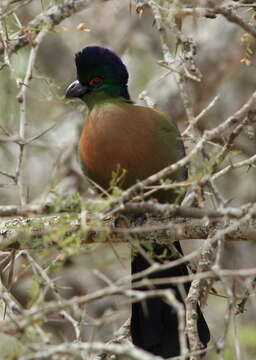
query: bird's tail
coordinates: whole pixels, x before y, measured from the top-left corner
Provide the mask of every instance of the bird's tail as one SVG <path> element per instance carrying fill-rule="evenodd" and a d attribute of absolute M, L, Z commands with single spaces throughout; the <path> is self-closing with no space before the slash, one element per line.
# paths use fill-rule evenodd
<path fill-rule="evenodd" d="M 176 312 L 172 307 L 159 297 L 155 297 L 147 299 L 143 302 L 137 302 L 132 304 L 131 333 L 133 343 L 137 346 L 155 355 L 159 355 L 165 358 L 180 355 L 180 349 L 178 327 L 178 320 Z M 188 271 L 185 263 L 163 271 L 159 271 L 147 277 L 152 278 L 156 278 L 173 277 L 187 275 Z M 200 339 L 203 345 L 206 346 L 210 338 L 209 330 L 201 310 L 198 305 L 198 330 Z M 137 253 L 134 257 L 132 263 L 132 275 L 149 267 L 149 263 L 141 254 Z M 164 289 L 169 288 L 173 290 L 178 301 L 184 303 L 184 298 L 180 287 L 173 285 L 162 285 L 154 287 L 154 289 Z M 166 246 L 160 245 L 154 245 L 153 252 L 155 257 L 165 253 L 165 258 L 171 258 L 170 250 Z M 190 284 L 186 283 L 184 287 L 184 294 L 188 293 Z M 175 246 L 179 252 L 182 252 L 179 242 L 174 242 Z M 141 290 L 147 290 L 144 288 Z"/>

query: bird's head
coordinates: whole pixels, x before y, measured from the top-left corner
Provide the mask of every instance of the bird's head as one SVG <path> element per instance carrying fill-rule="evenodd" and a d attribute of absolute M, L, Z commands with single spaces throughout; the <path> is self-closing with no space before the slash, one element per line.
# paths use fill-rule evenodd
<path fill-rule="evenodd" d="M 70 84 L 66 91 L 66 98 L 73 98 L 78 97 L 88 103 L 91 98 L 101 96 L 102 94 L 113 97 L 122 97 L 129 100 L 129 95 L 127 87 L 128 77 L 128 73 L 126 67 L 118 56 L 110 50 L 102 47 L 94 46 L 88 46 L 74 56 L 77 70 L 77 80 Z"/>

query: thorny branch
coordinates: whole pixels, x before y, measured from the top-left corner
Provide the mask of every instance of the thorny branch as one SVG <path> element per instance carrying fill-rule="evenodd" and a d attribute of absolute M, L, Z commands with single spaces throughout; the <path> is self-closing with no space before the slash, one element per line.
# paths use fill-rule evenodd
<path fill-rule="evenodd" d="M 66 19 L 93 4 L 91 0 L 66 0 L 45 10 L 23 27 L 15 12 L 18 7 L 28 3 L 24 1 L 16 5 L 6 1 L 0 12 L 1 33 L 0 54 L 2 61 L 0 71 L 7 68 L 13 75 L 19 88 L 18 100 L 20 112 L 19 134 L 12 134 L 1 125 L 0 143 L 7 145 L 13 142 L 20 148 L 15 175 L 1 169 L 0 174 L 19 187 L 21 206 L 11 205 L 0 206 L 0 216 L 15 217 L 1 222 L 0 229 L 1 248 L 4 252 L 16 249 L 16 258 L 25 257 L 35 276 L 41 277 L 43 292 L 29 309 L 25 309 L 11 293 L 11 286 L 2 290 L 0 296 L 7 306 L 7 319 L 1 323 L 1 332 L 13 335 L 21 334 L 32 326 L 43 339 L 41 346 L 35 346 L 31 355 L 22 355 L 21 359 L 47 358 L 56 354 L 81 355 L 85 357 L 93 353 L 125 355 L 132 359 L 152 360 L 158 358 L 122 342 L 106 344 L 94 341 L 83 342 L 81 334 L 82 317 L 75 316 L 80 306 L 96 300 L 115 295 L 122 295 L 128 301 L 141 301 L 148 297 L 160 296 L 176 310 L 179 318 L 179 333 L 181 348 L 181 359 L 197 360 L 202 353 L 211 351 L 211 346 L 202 351 L 196 327 L 196 309 L 198 302 L 205 303 L 216 281 L 222 282 L 227 300 L 227 310 L 224 330 L 217 341 L 217 347 L 223 359 L 228 329 L 236 311 L 242 312 L 246 302 L 255 290 L 256 268 L 230 270 L 223 268 L 224 242 L 232 240 L 256 241 L 255 221 L 256 215 L 255 201 L 237 206 L 230 206 L 216 181 L 235 169 L 245 169 L 255 167 L 256 155 L 251 153 L 247 159 L 229 160 L 236 141 L 246 130 L 247 126 L 255 124 L 256 92 L 233 114 L 209 130 L 202 130 L 200 123 L 213 108 L 217 107 L 221 94 L 212 97 L 212 101 L 197 114 L 189 88 L 191 82 L 201 83 L 204 78 L 196 61 L 197 45 L 193 37 L 189 37 L 183 27 L 183 20 L 187 17 L 213 19 L 220 15 L 255 39 L 256 32 L 253 20 L 249 21 L 240 10 L 246 9 L 255 15 L 255 4 L 248 2 L 238 1 L 231 5 L 218 6 L 211 1 L 181 6 L 174 2 L 167 2 L 152 0 L 134 1 L 137 12 L 142 17 L 147 8 L 151 11 L 162 49 L 163 60 L 159 63 L 174 75 L 185 111 L 188 124 L 182 135 L 191 145 L 190 150 L 183 159 L 133 186 L 111 202 L 94 220 L 87 216 L 86 204 L 79 207 L 85 217 L 65 207 L 59 208 L 57 213 L 49 203 L 27 204 L 26 180 L 24 176 L 24 149 L 29 145 L 37 146 L 37 139 L 53 128 L 48 128 L 38 135 L 29 137 L 27 130 L 28 124 L 26 101 L 39 47 L 45 34 Z M 204 239 L 201 248 L 185 256 L 166 263 L 153 263 L 148 269 L 133 276 L 123 277 L 100 290 L 66 300 L 60 295 L 55 280 L 51 278 L 49 268 L 45 269 L 37 258 L 38 251 L 45 249 L 45 238 L 51 244 L 53 251 L 61 251 L 54 237 L 69 239 L 72 234 L 76 235 L 77 247 L 73 252 L 82 253 L 84 245 L 100 241 L 119 242 L 147 241 L 147 243 L 159 241 L 169 244 L 176 240 Z M 48 345 L 49 337 L 40 326 L 50 315 L 61 313 L 73 327 L 77 343 L 64 342 L 59 345 Z M 189 193 L 185 205 L 161 204 L 147 200 L 147 196 L 163 187 L 177 189 L 187 189 Z M 186 312 L 170 291 L 151 290 L 146 292 L 134 290 L 143 287 L 164 284 L 182 284 L 186 282 L 193 282 L 188 295 Z M 187 276 L 165 279 L 145 279 L 147 275 L 191 261 L 199 257 L 197 270 Z M 114 227 L 108 217 L 123 215 L 127 212 L 151 214 L 150 221 L 141 226 Z M 191 176 L 186 182 L 180 183 L 163 182 L 173 173 L 182 167 L 190 165 L 200 155 L 202 173 L 197 177 Z M 31 48 L 24 79 L 19 79 L 10 56 L 27 45 Z M 235 281 L 246 280 L 246 291 L 243 297 L 237 296 L 227 280 Z M 9 34 L 6 19 L 12 14 L 19 25 L 19 31 Z M 13 273 L 14 265 L 5 258 L 1 263 L 4 267 L 3 273 Z M 48 303 L 43 302 L 46 289 L 50 289 L 54 300 Z M 207 156 L 207 146 L 217 149 L 212 159 Z M 143 93 L 142 97 L 150 106 L 154 106 L 155 101 Z M 211 194 L 215 206 L 209 207 L 206 201 L 207 193 Z M 171 47 L 168 38 L 170 30 L 175 39 L 175 47 Z M 236 359 L 240 360 L 240 347 L 236 340 Z M 58 235 L 64 219 L 65 231 Z M 137 280 L 133 284 L 134 291 L 130 289 L 130 280 Z M 221 146 L 215 139 L 224 139 Z M 188 336 L 189 344 L 188 350 L 185 332 Z"/>
<path fill-rule="evenodd" d="M 20 105 L 20 124 L 19 133 L 21 141 L 19 144 L 19 151 L 17 167 L 15 175 L 16 180 L 19 188 L 20 198 L 21 205 L 25 205 L 27 201 L 26 187 L 25 182 L 25 166 L 24 162 L 25 152 L 25 145 L 27 134 L 28 121 L 27 114 L 27 91 L 29 83 L 32 78 L 32 73 L 36 59 L 37 53 L 41 43 L 48 30 L 45 29 L 38 33 L 35 39 L 29 55 L 28 64 L 26 74 L 24 80 L 22 81 L 19 94 L 17 95 L 17 99 Z"/>

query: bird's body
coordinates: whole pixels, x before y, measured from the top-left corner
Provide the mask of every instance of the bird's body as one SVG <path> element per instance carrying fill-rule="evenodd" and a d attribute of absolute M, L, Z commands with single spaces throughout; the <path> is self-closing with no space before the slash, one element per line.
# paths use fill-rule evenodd
<path fill-rule="evenodd" d="M 82 162 L 87 176 L 104 189 L 108 189 L 114 172 L 125 171 L 122 188 L 126 188 L 131 186 L 137 181 L 142 180 L 155 173 L 172 163 L 176 161 L 184 155 L 184 150 L 176 126 L 163 114 L 153 109 L 141 106 L 137 106 L 120 98 L 116 99 L 105 99 L 93 107 L 88 116 L 81 135 L 79 148 Z M 185 179 L 184 168 L 178 174 L 174 174 L 173 178 L 177 180 L 181 180 Z M 173 193 L 169 191 L 164 196 L 166 201 L 171 201 L 173 198 Z M 159 192 L 159 197 L 163 198 L 163 193 Z M 170 142 L 170 138 L 175 139 Z"/>
<path fill-rule="evenodd" d="M 135 105 L 131 102 L 127 88 L 128 74 L 125 66 L 121 61 L 119 57 L 109 50 L 99 47 L 87 47 L 76 55 L 76 61 L 78 80 L 71 84 L 67 90 L 67 97 L 78 97 L 85 101 L 89 109 L 89 113 L 85 122 L 79 144 L 79 149 L 82 167 L 87 177 L 92 180 L 103 189 L 108 190 L 114 173 L 119 173 L 124 170 L 120 186 L 125 189 L 144 179 L 181 159 L 185 155 L 183 143 L 178 129 L 168 116 L 151 108 Z M 153 298 L 143 303 L 132 304 L 131 334 L 134 344 L 156 355 L 167 357 L 179 355 L 180 351 L 178 331 L 178 322 L 176 312 L 160 298 Z M 202 314 L 198 306 L 198 330 L 201 341 L 205 347 L 209 339 L 209 330 Z M 150 277 L 170 277 L 188 274 L 185 263 L 168 270 L 158 272 Z M 151 194 L 157 201 L 170 203 L 176 201 L 177 195 L 171 190 L 161 190 Z M 132 274 L 146 269 L 149 265 L 145 257 L 138 253 L 132 260 Z M 165 259 L 172 260 L 172 255 L 169 249 L 161 245 L 154 245 L 154 253 L 157 257 L 165 252 Z M 170 180 L 179 181 L 184 180 L 187 175 L 186 169 L 182 168 L 171 176 Z M 171 286 L 178 300 L 184 303 L 184 298 L 178 286 Z M 176 249 L 182 253 L 179 242 L 175 242 Z M 190 285 L 186 284 L 183 293 L 187 293 Z M 162 286 L 156 288 L 165 288 L 169 286 Z"/>

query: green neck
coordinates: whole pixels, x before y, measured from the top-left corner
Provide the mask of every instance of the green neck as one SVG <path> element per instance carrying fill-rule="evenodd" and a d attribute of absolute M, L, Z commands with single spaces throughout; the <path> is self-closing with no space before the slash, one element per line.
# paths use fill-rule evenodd
<path fill-rule="evenodd" d="M 81 99 L 86 103 L 90 111 L 96 106 L 106 103 L 113 103 L 118 102 L 123 103 L 121 102 L 127 101 L 123 98 L 118 96 L 113 96 L 103 91 L 97 93 L 96 92 L 88 94 Z"/>

